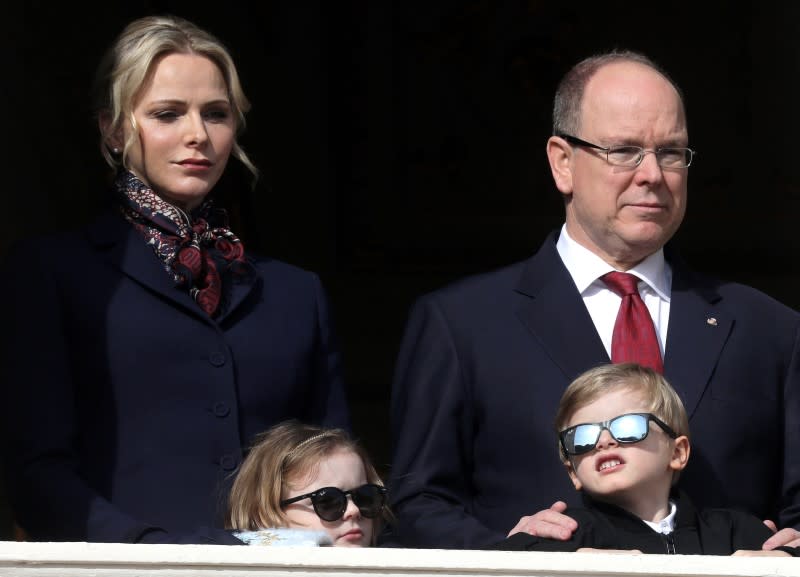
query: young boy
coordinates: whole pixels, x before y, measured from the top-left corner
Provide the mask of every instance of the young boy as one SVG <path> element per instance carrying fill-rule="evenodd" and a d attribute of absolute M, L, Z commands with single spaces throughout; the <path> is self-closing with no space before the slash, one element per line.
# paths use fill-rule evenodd
<path fill-rule="evenodd" d="M 771 530 L 756 516 L 730 509 L 696 510 L 686 495 L 673 487 L 681 471 L 686 467 L 690 452 L 688 418 L 680 397 L 661 375 L 650 369 L 634 364 L 602 365 L 584 373 L 571 383 L 562 396 L 556 417 L 561 458 L 576 489 L 582 492 L 585 508 L 567 509 L 566 514 L 578 521 L 578 528 L 569 541 L 550 540 L 518 532 L 491 548 L 510 550 L 575 551 L 582 548 L 636 550 L 645 553 L 660 553 L 729 555 L 737 551 L 747 554 L 799 555 L 796 548 L 783 547 L 771 552 L 761 551 L 761 545 L 771 534 Z"/>

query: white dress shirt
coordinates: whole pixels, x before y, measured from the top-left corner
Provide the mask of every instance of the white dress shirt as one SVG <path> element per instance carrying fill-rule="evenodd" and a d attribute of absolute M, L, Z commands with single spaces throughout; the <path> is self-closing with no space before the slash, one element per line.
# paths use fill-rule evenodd
<path fill-rule="evenodd" d="M 669 500 L 670 510 L 669 514 L 663 519 L 657 522 L 652 522 L 645 520 L 643 521 L 655 531 L 664 534 L 673 533 L 676 513 L 676 502 Z"/>
<path fill-rule="evenodd" d="M 556 247 L 559 254 L 579 291 L 610 358 L 613 329 L 621 301 L 621 297 L 607 287 L 600 277 L 615 269 L 595 254 L 572 239 L 563 225 Z M 638 285 L 639 292 L 653 319 L 663 359 L 665 353 L 671 294 L 672 271 L 664 258 L 663 249 L 659 249 L 633 268 L 624 272 L 631 273 L 640 279 Z"/>

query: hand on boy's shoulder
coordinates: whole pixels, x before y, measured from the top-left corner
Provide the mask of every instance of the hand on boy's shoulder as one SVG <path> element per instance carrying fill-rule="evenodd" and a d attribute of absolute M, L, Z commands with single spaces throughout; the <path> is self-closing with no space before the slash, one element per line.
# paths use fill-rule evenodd
<path fill-rule="evenodd" d="M 781 546 L 790 547 L 800 547 L 800 531 L 793 528 L 785 528 L 777 532 L 777 528 L 774 522 L 770 520 L 765 520 L 764 524 L 772 530 L 774 534 L 763 544 L 763 550 L 769 551 Z"/>
<path fill-rule="evenodd" d="M 508 537 L 518 533 L 523 532 L 538 537 L 564 541 L 569 540 L 578 525 L 576 521 L 563 513 L 568 506 L 562 501 L 557 501 L 548 509 L 540 511 L 532 515 L 522 517 L 512 530 L 508 533 Z"/>

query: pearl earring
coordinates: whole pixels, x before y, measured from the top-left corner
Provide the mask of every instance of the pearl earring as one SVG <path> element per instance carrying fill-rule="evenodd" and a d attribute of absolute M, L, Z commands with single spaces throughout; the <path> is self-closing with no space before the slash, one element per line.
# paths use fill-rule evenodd
<path fill-rule="evenodd" d="M 116 155 L 118 155 L 120 153 L 120 149 L 117 147 L 113 147 L 112 152 Z"/>

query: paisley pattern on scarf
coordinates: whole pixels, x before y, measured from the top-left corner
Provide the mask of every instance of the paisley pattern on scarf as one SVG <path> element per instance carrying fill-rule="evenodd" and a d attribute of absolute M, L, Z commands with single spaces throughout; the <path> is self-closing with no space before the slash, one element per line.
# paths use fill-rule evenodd
<path fill-rule="evenodd" d="M 225 287 L 229 276 L 252 276 L 253 266 L 245 259 L 243 243 L 228 229 L 227 216 L 224 210 L 215 208 L 211 200 L 207 199 L 190 215 L 160 197 L 156 193 L 130 172 L 123 171 L 116 177 L 115 186 L 120 198 L 120 208 L 123 215 L 141 234 L 160 260 L 177 285 L 187 289 L 190 295 L 209 316 L 213 317 L 218 315 L 224 303 Z"/>

